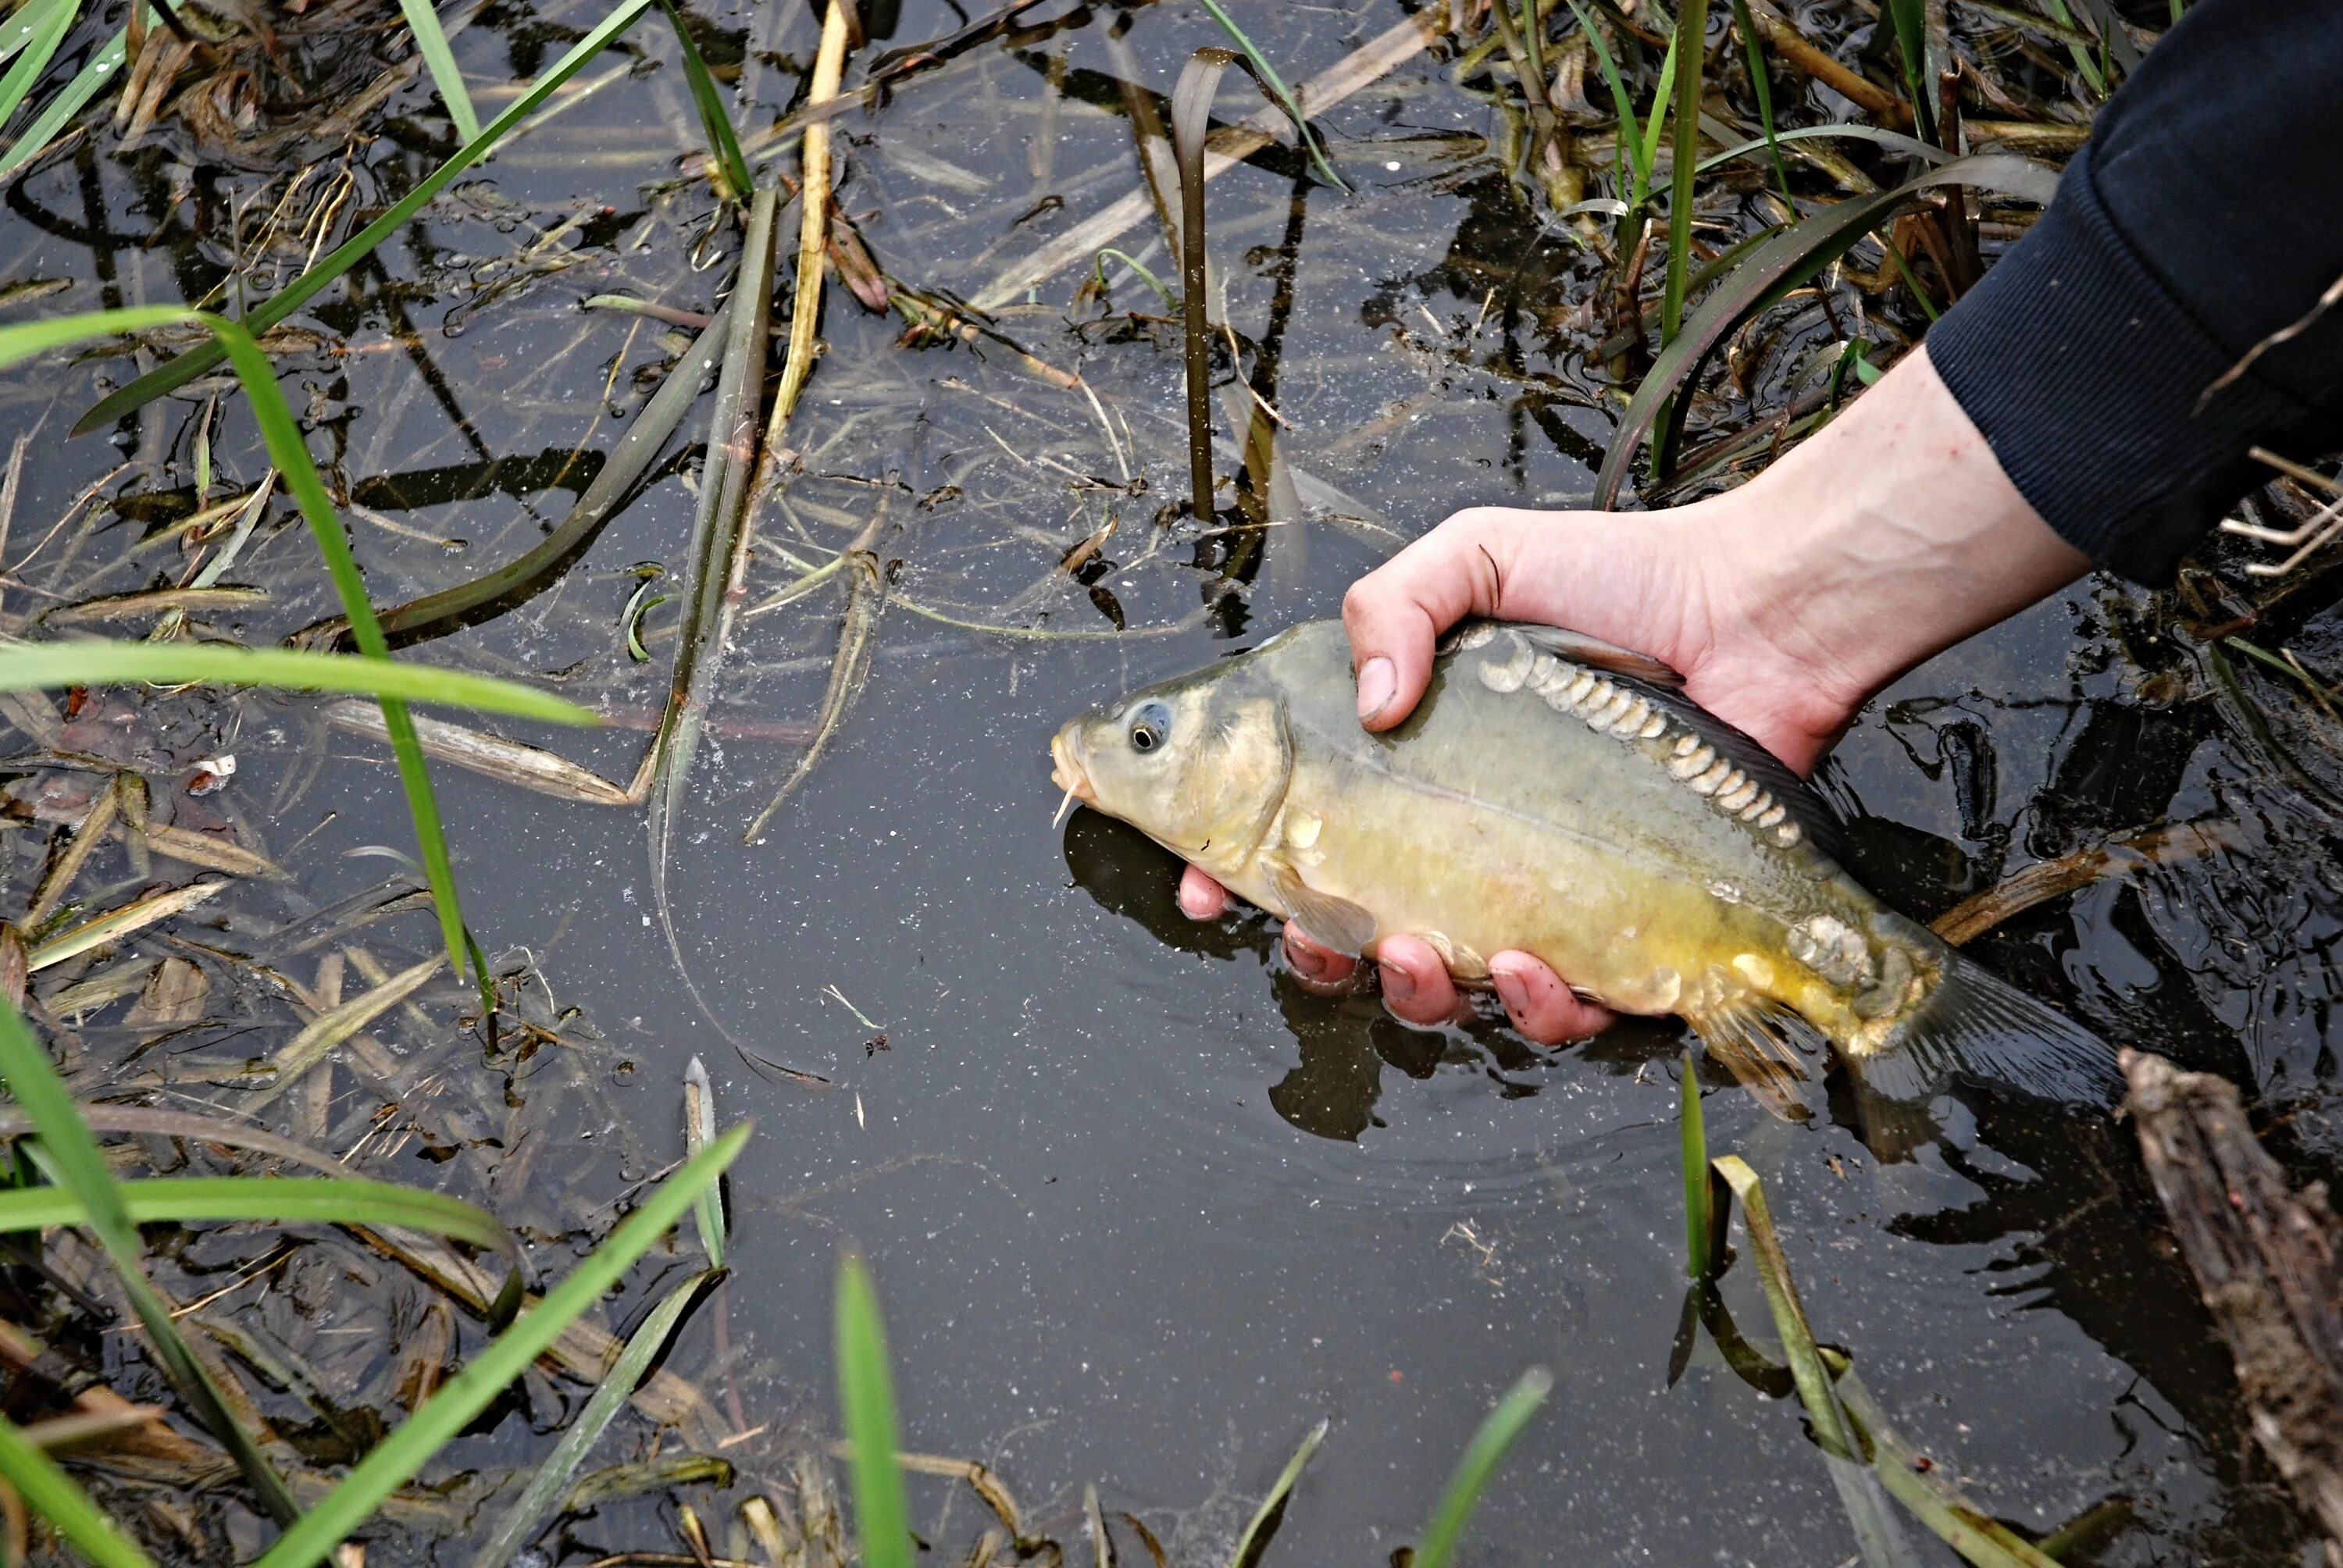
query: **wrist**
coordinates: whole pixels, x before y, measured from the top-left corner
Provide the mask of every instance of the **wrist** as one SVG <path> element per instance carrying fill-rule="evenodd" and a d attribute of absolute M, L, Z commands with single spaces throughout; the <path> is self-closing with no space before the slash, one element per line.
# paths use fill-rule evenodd
<path fill-rule="evenodd" d="M 1877 689 L 1943 649 L 2046 597 L 2088 570 L 2089 561 L 2046 524 L 2005 474 L 1989 446 L 1928 363 L 1924 348 L 1910 355 L 1824 429 L 1744 487 L 1719 498 L 1718 563 L 1731 587 L 1724 614 L 1743 636 L 1796 663 L 1829 701 L 1850 713 Z"/>

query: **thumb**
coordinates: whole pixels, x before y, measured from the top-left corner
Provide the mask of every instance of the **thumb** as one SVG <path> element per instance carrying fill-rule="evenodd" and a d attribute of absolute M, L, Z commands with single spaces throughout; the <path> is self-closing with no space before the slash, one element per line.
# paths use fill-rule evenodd
<path fill-rule="evenodd" d="M 1451 625 L 1471 614 L 1497 614 L 1502 595 L 1501 535 L 1493 508 L 1460 511 L 1352 586 L 1343 601 L 1342 618 L 1353 646 L 1360 722 L 1370 730 L 1384 731 L 1403 721 L 1428 686 L 1436 640 Z"/>

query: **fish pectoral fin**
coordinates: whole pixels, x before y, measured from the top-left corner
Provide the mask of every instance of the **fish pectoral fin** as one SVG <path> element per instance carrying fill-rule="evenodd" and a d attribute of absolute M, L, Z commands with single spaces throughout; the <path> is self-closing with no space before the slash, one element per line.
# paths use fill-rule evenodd
<path fill-rule="evenodd" d="M 1375 939 L 1378 925 L 1373 913 L 1346 900 L 1309 888 L 1292 866 L 1281 860 L 1268 865 L 1271 884 L 1285 906 L 1290 918 L 1299 923 L 1307 934 L 1322 946 L 1355 956 Z"/>
<path fill-rule="evenodd" d="M 1756 992 L 1744 990 L 1684 1015 L 1700 1037 L 1707 1052 L 1726 1067 L 1774 1115 L 1793 1122 L 1810 1119 L 1815 1110 L 1805 1100 L 1803 1087 L 1818 1076 L 1808 1071 L 1809 1060 L 1821 1056 L 1824 1042 L 1812 1026 L 1792 1010 Z"/>

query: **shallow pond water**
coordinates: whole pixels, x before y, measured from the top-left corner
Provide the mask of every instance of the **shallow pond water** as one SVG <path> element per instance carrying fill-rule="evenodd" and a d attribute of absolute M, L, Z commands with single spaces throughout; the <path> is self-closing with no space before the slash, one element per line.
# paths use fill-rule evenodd
<path fill-rule="evenodd" d="M 1172 907 L 1173 864 L 1138 835 L 1084 812 L 1053 830 L 1046 738 L 1076 708 L 1336 609 L 1347 581 L 1460 505 L 1583 501 L 1618 404 L 1574 314 L 1601 266 L 1514 204 L 1493 157 L 1489 107 L 1418 57 L 1327 117 L 1347 196 L 1280 150 L 1213 183 L 1208 233 L 1253 383 L 1281 413 L 1280 473 L 1207 530 L 1156 515 L 1185 485 L 1177 335 L 1143 284 L 1110 265 L 1111 318 L 1062 272 L 1000 313 L 1000 330 L 1099 397 L 1032 376 L 1002 347 L 913 348 L 834 288 L 822 360 L 788 437 L 801 463 L 766 528 L 670 869 L 676 940 L 704 1011 L 669 959 L 640 811 L 555 801 L 443 766 L 437 772 L 472 926 L 599 1031 L 598 1092 L 527 1108 L 550 1057 L 444 1070 L 509 1074 L 514 1117 L 481 1165 L 513 1156 L 516 1127 L 550 1150 L 501 1201 L 560 1212 L 564 1183 L 604 1204 L 676 1155 L 684 1062 L 709 1062 L 723 1117 L 758 1124 L 731 1182 L 737 1270 L 725 1302 L 746 1475 L 828 1422 L 830 1288 L 842 1247 L 870 1259 L 889 1316 L 908 1445 L 992 1465 L 1072 1543 L 1083 1483 L 1147 1523 L 1181 1563 L 1218 1562 L 1304 1430 L 1332 1424 L 1271 1551 L 1285 1565 L 1379 1561 L 1414 1536 L 1479 1416 L 1524 1366 L 1548 1365 L 1556 1386 L 1473 1526 L 1472 1560 L 1841 1564 L 1855 1548 L 1795 1405 L 1751 1392 L 1704 1342 L 1668 1384 L 1684 1280 L 1673 1026 L 1545 1052 L 1493 1026 L 1426 1032 L 1292 984 L 1262 918 L 1191 925 Z M 2337 906 L 2331 825 L 2154 598 L 2096 580 L 1926 666 L 1870 706 L 1825 768 L 1869 886 L 1924 917 L 2031 862 L 2166 821 L 2224 823 L 2228 849 L 2097 884 L 2021 915 L 1979 944 L 1985 959 L 2117 1039 L 2234 1077 L 2290 1113 L 2278 1143 L 2303 1174 L 2326 1170 Z M 2138 1511 L 2097 1562 L 2307 1561 L 2281 1488 L 2245 1438 L 2226 1359 L 2161 1235 L 2127 1129 L 2027 1104 L 1944 1101 L 1941 1139 L 1884 1162 L 1845 1124 L 1782 1125 L 1714 1076 L 1709 1135 L 1764 1174 L 1811 1316 L 1909 1433 L 1993 1512 L 2039 1531 L 2119 1493 Z M 341 492 L 378 603 L 460 581 L 533 543 L 672 356 L 659 325 L 578 304 L 613 292 L 704 312 L 729 277 L 670 39 L 647 22 L 606 81 L 470 176 L 316 317 L 335 337 L 286 355 L 286 386 Z M 840 119 L 841 205 L 892 278 L 960 297 L 1138 182 L 1121 79 L 1166 88 L 1191 48 L 1220 38 L 1199 7 L 1051 11 Z M 47 309 L 196 297 L 285 186 L 282 174 L 190 176 L 168 126 L 136 151 L 75 149 L 15 185 L 0 223 L 0 278 L 72 277 Z M 588 737 L 508 729 L 624 782 L 665 693 L 674 606 L 650 611 L 640 664 L 620 637 L 636 562 L 683 568 L 697 457 L 669 466 L 551 589 L 410 657 L 548 679 L 619 720 Z M 287 853 L 290 906 L 322 907 L 376 885 L 410 834 L 387 758 L 299 702 L 256 700 L 199 719 L 240 761 L 220 809 Z M 8 559 L 118 463 L 141 465 L 108 489 L 189 497 L 202 385 L 107 437 L 58 439 L 120 363 L 103 359 L 7 384 L 0 445 L 30 433 Z M 741 830 L 796 760 L 830 677 L 838 595 L 754 609 L 880 508 L 890 588 L 866 689 L 814 772 L 754 845 Z M 126 508 L 12 568 L 10 610 L 153 585 Z M 212 631 L 265 643 L 331 611 L 297 519 L 278 504 L 246 560 L 267 603 L 202 616 Z M 813 46 L 811 14 L 786 4 L 700 14 L 762 111 L 785 107 Z M 1382 5 L 1258 8 L 1253 36 L 1291 78 L 1311 75 L 1404 18 Z M 587 8 L 499 4 L 457 41 L 468 75 L 513 78 Z M 517 1405 L 450 1452 L 451 1465 L 516 1463 L 546 1416 Z M 349 162 L 357 206 L 404 187 L 428 158 L 388 137 Z M 917 1482 L 916 1517 L 940 1555 L 980 1528 L 973 1498 Z M 644 1508 L 576 1528 L 577 1554 L 674 1540 Z M 239 487 L 266 466 L 231 394 L 212 461 Z M 697 1377 L 718 1357 L 704 1312 L 669 1362 Z M 913 3 L 895 42 L 950 32 L 953 7 Z M 1819 315 L 1783 326 L 1776 357 L 1830 337 Z M 407 913 L 383 940 L 427 955 L 429 915 Z M 1745 1266 L 1725 1293 L 1753 1330 L 1765 1312 Z M 1170 277 L 1151 219 L 1118 243 Z M 1113 519 L 1081 582 L 1057 562 Z M 1694 417 L 1730 429 L 1750 407 L 1720 394 Z M 384 113 L 438 125 L 412 85 Z M 759 1070 L 734 1043 L 830 1086 Z M 139 1059 L 168 1082 L 178 1044 Z"/>

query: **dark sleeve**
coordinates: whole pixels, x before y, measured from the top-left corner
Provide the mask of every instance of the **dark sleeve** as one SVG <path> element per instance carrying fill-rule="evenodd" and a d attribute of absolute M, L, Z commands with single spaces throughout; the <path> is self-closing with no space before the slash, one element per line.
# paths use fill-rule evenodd
<path fill-rule="evenodd" d="M 2343 275 L 2343 5 L 2329 0 L 2197 0 L 2113 96 L 2042 218 L 1927 335 L 1930 359 L 2019 489 L 2057 532 L 2099 564 L 2146 583 L 2168 582 L 2182 555 L 2270 470 L 2244 455 L 2255 444 L 2304 458 L 2343 445 L 2343 305 L 2208 397 L 2207 390 L 2257 343 L 2303 317 Z"/>

